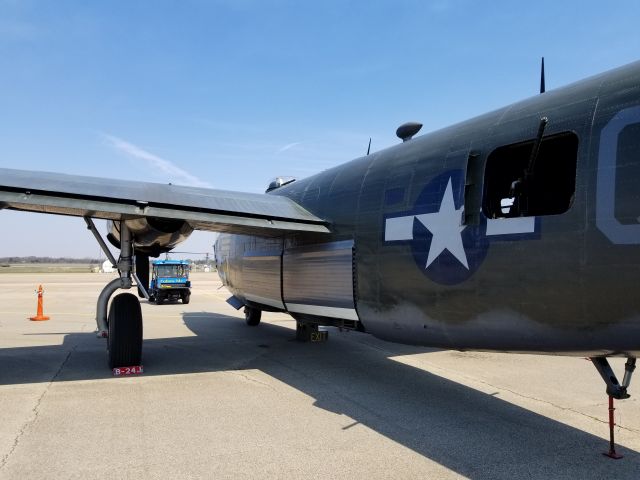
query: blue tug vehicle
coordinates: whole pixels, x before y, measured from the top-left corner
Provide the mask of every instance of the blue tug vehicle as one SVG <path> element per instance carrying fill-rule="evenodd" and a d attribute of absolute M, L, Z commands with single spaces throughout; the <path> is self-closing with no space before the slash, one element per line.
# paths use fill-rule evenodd
<path fill-rule="evenodd" d="M 183 304 L 189 304 L 191 291 L 190 292 L 191 283 L 189 279 L 190 263 L 186 260 L 157 260 L 152 262 L 152 274 L 149 286 L 149 301 L 154 302 L 159 305 L 166 300 L 176 300 L 181 299 Z"/>

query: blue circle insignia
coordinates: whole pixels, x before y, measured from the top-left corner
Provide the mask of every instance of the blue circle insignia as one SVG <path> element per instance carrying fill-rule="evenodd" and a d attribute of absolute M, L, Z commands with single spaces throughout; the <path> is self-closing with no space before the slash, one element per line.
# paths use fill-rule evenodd
<path fill-rule="evenodd" d="M 460 283 L 471 277 L 478 269 L 487 255 L 489 244 L 486 234 L 486 219 L 481 215 L 479 225 L 464 225 L 462 219 L 464 212 L 464 172 L 460 170 L 453 170 L 437 176 L 427 184 L 417 199 L 413 210 L 415 217 L 413 224 L 413 238 L 410 243 L 414 259 L 421 271 L 432 280 L 440 284 L 451 285 Z"/>

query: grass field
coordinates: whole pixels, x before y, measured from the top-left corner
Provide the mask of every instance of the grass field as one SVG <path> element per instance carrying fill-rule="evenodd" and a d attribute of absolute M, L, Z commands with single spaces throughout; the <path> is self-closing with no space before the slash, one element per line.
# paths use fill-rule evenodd
<path fill-rule="evenodd" d="M 72 263 L 53 263 L 49 264 L 45 263 L 20 263 L 16 264 L 0 264 L 0 274 L 23 273 L 81 273 L 96 272 L 99 267 L 99 264 L 80 263 L 76 264 Z M 192 272 L 203 271 L 195 266 Z M 215 273 L 215 267 L 210 271 Z"/>
<path fill-rule="evenodd" d="M 23 273 L 86 273 L 98 268 L 98 264 L 75 264 L 71 263 L 67 264 L 61 263 L 57 264 L 33 263 L 21 263 L 19 264 L 0 264 L 0 274 Z"/>

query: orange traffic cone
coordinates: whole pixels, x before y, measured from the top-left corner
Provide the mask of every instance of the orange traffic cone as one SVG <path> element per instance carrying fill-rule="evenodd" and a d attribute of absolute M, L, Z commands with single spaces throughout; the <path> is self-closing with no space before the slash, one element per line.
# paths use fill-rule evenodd
<path fill-rule="evenodd" d="M 43 285 L 39 285 L 37 293 L 38 295 L 37 308 L 37 312 L 36 316 L 30 317 L 30 320 L 35 321 L 42 321 L 51 319 L 49 318 L 51 317 L 43 315 L 43 298 L 44 290 L 42 286 Z"/>

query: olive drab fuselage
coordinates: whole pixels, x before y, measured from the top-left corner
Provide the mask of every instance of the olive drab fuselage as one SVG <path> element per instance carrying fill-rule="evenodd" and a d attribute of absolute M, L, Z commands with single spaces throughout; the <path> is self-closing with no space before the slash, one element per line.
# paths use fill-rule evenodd
<path fill-rule="evenodd" d="M 572 355 L 636 355 L 640 348 L 640 299 L 636 292 L 640 281 L 640 204 L 637 186 L 640 182 L 640 62 L 540 95 L 443 130 L 430 133 L 273 190 L 270 194 L 289 197 L 313 214 L 329 222 L 331 234 L 295 233 L 269 237 L 221 234 L 216 243 L 216 260 L 223 283 L 243 303 L 264 309 L 290 312 L 296 319 L 363 329 L 383 339 L 406 343 L 460 349 L 558 353 Z"/>

